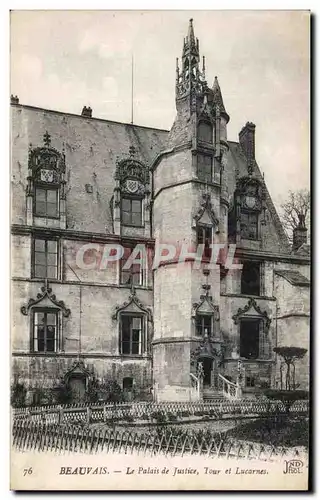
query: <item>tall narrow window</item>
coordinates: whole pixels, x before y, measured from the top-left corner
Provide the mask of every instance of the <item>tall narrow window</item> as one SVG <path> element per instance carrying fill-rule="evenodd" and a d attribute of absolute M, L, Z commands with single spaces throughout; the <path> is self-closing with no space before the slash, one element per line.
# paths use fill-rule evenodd
<path fill-rule="evenodd" d="M 41 186 L 36 186 L 35 191 L 35 208 L 34 212 L 35 216 L 51 218 L 59 218 L 59 188 L 48 188 Z"/>
<path fill-rule="evenodd" d="M 56 311 L 48 310 L 33 310 L 33 328 L 32 351 L 35 352 L 57 352 L 57 334 L 58 314 Z"/>
<path fill-rule="evenodd" d="M 142 355 L 142 316 L 134 316 L 122 314 L 121 316 L 120 327 L 121 331 L 120 346 L 120 353 L 124 355 Z"/>
<path fill-rule="evenodd" d="M 142 199 L 135 198 L 123 197 L 122 200 L 122 224 L 132 226 L 142 226 L 143 221 L 142 220 Z"/>
<path fill-rule="evenodd" d="M 244 262 L 243 265 L 241 277 L 241 293 L 244 294 L 259 296 L 260 294 L 260 263 L 254 262 Z"/>
<path fill-rule="evenodd" d="M 143 264 L 138 263 L 130 265 L 126 265 L 126 264 L 132 252 L 133 248 L 125 248 L 123 256 L 120 262 L 120 284 L 131 285 L 143 285 L 144 273 L 144 268 Z M 141 254 L 137 254 L 137 259 L 140 260 Z"/>
<path fill-rule="evenodd" d="M 34 244 L 33 251 L 34 249 L 33 264 L 33 277 L 42 278 L 58 278 L 58 242 L 55 240 L 49 240 L 37 238 L 34 240 Z"/>
<path fill-rule="evenodd" d="M 210 337 L 212 334 L 212 316 L 207 314 L 204 314 L 200 315 L 200 314 L 196 316 L 196 335 L 198 336 L 202 336 L 207 335 Z"/>
<path fill-rule="evenodd" d="M 260 325 L 260 320 L 258 319 L 245 318 L 240 320 L 240 356 L 249 359 L 257 359 L 259 356 L 259 347 Z"/>
<path fill-rule="evenodd" d="M 212 157 L 208 155 L 198 154 L 197 157 L 197 175 L 199 179 L 205 182 L 212 182 Z"/>
<path fill-rule="evenodd" d="M 197 245 L 204 245 L 204 250 L 203 255 L 206 259 L 210 259 L 211 257 L 211 250 L 210 245 L 212 245 L 212 227 L 208 226 L 203 226 L 199 225 L 198 227 L 197 225 Z"/>
<path fill-rule="evenodd" d="M 198 140 L 203 142 L 212 143 L 213 141 L 213 129 L 210 123 L 209 123 L 205 121 L 200 121 L 198 127 L 197 131 L 198 135 Z"/>

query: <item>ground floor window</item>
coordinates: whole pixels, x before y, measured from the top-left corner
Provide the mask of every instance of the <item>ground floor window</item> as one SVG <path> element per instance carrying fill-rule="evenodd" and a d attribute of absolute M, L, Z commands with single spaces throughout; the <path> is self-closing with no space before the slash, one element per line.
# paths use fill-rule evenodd
<path fill-rule="evenodd" d="M 123 390 L 126 391 L 131 392 L 133 389 L 133 378 L 131 377 L 125 377 L 123 380 Z"/>
<path fill-rule="evenodd" d="M 246 387 L 255 387 L 255 378 L 251 376 L 247 376 L 246 379 Z"/>
<path fill-rule="evenodd" d="M 141 316 L 126 315 L 122 314 L 120 320 L 120 353 L 126 355 L 142 355 L 143 326 L 143 317 Z"/>

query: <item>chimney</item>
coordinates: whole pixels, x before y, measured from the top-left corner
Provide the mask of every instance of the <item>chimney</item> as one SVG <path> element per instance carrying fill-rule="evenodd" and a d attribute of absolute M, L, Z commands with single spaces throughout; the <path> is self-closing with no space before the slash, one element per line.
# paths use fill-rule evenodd
<path fill-rule="evenodd" d="M 17 95 L 16 96 L 12 95 L 11 96 L 10 100 L 11 104 L 19 104 L 19 99 Z"/>
<path fill-rule="evenodd" d="M 303 214 L 299 214 L 299 222 L 297 227 L 293 229 L 293 240 L 292 249 L 295 251 L 299 249 L 302 245 L 303 244 L 307 242 L 307 229 L 305 223 L 305 217 Z"/>
<path fill-rule="evenodd" d="M 247 122 L 245 126 L 241 130 L 239 134 L 239 142 L 242 149 L 249 163 L 253 162 L 255 159 L 255 124 L 251 123 L 252 122 Z"/>
<path fill-rule="evenodd" d="M 87 117 L 88 118 L 92 118 L 92 111 L 91 107 L 87 107 L 85 105 L 82 110 L 81 116 Z"/>

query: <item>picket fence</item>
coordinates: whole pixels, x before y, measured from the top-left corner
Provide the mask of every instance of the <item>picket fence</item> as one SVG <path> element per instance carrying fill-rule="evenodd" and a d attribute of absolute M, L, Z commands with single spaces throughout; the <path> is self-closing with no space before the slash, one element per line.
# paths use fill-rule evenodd
<path fill-rule="evenodd" d="M 33 422 L 50 424 L 93 423 L 124 420 L 150 420 L 157 414 L 161 413 L 169 420 L 172 415 L 179 417 L 190 417 L 207 415 L 216 420 L 228 417 L 245 416 L 251 417 L 268 415 L 271 413 L 280 413 L 285 411 L 284 403 L 275 401 L 270 402 L 254 400 L 228 401 L 224 400 L 220 401 L 193 403 L 124 403 L 99 405 L 97 404 L 86 406 L 58 406 L 35 408 L 14 409 L 13 414 L 14 420 L 28 420 Z M 290 413 L 299 415 L 307 413 L 309 408 L 308 401 L 297 401 L 290 407 Z"/>
<path fill-rule="evenodd" d="M 86 429 L 76 426 L 45 425 L 27 421 L 18 420 L 13 423 L 12 433 L 13 439 L 13 447 L 19 451 L 29 451 L 63 453 L 81 453 L 92 454 L 111 453 L 151 455 L 169 455 L 173 456 L 194 455 L 201 455 L 211 458 L 223 458 L 252 459 L 268 461 L 274 461 L 281 460 L 285 457 L 296 458 L 306 458 L 306 450 L 301 448 L 294 448 L 278 447 L 256 443 L 249 443 L 211 433 L 207 431 L 189 432 L 161 431 L 153 434 L 128 431 L 121 432 L 110 429 Z"/>

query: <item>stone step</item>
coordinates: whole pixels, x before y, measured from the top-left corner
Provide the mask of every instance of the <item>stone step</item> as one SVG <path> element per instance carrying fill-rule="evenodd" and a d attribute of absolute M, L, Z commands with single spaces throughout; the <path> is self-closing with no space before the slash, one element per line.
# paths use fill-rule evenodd
<path fill-rule="evenodd" d="M 203 399 L 209 399 L 211 400 L 216 399 L 220 399 L 218 400 L 224 399 L 224 397 L 223 393 L 217 391 L 211 390 L 203 390 Z"/>

